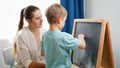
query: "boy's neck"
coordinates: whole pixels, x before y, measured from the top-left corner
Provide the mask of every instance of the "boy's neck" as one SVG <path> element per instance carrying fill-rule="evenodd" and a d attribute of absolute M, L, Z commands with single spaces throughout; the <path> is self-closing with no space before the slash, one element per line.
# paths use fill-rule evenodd
<path fill-rule="evenodd" d="M 50 31 L 54 31 L 59 30 L 59 27 L 58 26 L 54 24 L 50 24 L 49 32 Z"/>

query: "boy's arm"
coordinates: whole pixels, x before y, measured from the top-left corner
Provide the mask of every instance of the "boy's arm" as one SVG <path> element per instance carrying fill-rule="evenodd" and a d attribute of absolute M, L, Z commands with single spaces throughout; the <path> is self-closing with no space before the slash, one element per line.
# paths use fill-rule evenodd
<path fill-rule="evenodd" d="M 85 49 L 86 45 L 86 43 L 84 39 L 84 35 L 83 34 L 79 34 L 78 37 L 78 38 L 81 42 L 81 43 L 78 48 L 83 49 Z"/>
<path fill-rule="evenodd" d="M 72 68 L 79 68 L 79 67 L 73 64 L 72 63 Z"/>

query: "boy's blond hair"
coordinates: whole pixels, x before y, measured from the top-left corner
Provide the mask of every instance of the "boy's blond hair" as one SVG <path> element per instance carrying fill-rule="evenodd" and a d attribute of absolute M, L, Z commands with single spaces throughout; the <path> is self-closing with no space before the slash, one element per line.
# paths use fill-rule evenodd
<path fill-rule="evenodd" d="M 46 11 L 46 15 L 47 19 L 50 24 L 52 23 L 56 23 L 58 18 L 61 18 L 59 17 L 64 18 L 66 15 L 67 17 L 67 12 L 65 8 L 59 4 L 54 4 L 49 7 L 48 8 Z"/>

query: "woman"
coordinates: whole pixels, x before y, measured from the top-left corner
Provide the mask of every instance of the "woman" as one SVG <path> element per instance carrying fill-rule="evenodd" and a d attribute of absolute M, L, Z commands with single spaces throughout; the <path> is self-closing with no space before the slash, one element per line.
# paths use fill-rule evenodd
<path fill-rule="evenodd" d="M 15 39 L 14 50 L 16 63 L 15 61 L 15 67 L 18 68 L 45 68 L 44 59 L 43 55 L 42 57 L 41 55 L 40 48 L 42 35 L 44 34 L 45 30 L 41 29 L 42 25 L 42 15 L 40 9 L 38 7 L 32 5 L 28 6 L 28 7 L 21 10 L 20 19 L 18 27 L 18 32 Z M 23 28 L 24 22 L 24 18 L 25 16 L 25 20 L 28 22 L 28 26 L 24 27 Z"/>

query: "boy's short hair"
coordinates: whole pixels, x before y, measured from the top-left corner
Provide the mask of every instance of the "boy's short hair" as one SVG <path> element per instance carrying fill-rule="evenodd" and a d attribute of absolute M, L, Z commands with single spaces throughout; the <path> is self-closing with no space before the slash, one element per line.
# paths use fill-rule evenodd
<path fill-rule="evenodd" d="M 66 15 L 67 17 L 67 12 L 65 8 L 59 4 L 54 4 L 49 7 L 48 8 L 46 11 L 46 15 L 47 19 L 50 24 L 52 23 L 56 23 L 58 18 L 61 18 L 59 17 L 64 18 Z"/>

